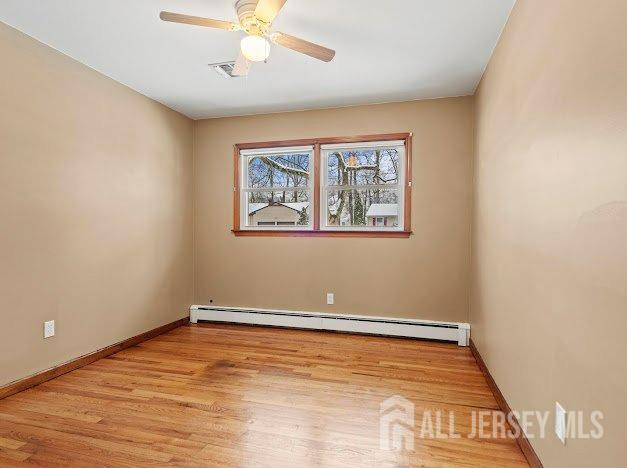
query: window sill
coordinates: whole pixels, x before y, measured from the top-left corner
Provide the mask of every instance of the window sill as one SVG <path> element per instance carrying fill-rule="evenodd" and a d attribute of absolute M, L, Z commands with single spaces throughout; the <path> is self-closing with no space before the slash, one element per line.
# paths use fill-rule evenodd
<path fill-rule="evenodd" d="M 410 231 L 358 231 L 354 230 L 350 231 L 312 230 L 250 230 L 232 230 L 233 234 L 238 237 L 336 237 L 357 238 L 361 237 L 368 238 L 408 238 L 413 233 Z"/>

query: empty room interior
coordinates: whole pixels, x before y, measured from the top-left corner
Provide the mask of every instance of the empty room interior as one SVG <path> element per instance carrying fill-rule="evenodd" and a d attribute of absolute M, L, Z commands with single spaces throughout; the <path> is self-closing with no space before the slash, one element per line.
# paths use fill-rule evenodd
<path fill-rule="evenodd" d="M 625 467 L 627 278 L 627 1 L 615 0 L 1 0 L 0 17 L 0 466 L 459 467 Z"/>

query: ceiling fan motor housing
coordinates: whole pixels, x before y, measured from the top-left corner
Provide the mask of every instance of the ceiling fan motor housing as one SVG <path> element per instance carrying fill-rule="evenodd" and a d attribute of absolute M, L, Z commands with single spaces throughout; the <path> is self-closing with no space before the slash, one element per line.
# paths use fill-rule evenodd
<path fill-rule="evenodd" d="M 257 18 L 254 13 L 257 5 L 257 0 L 238 0 L 235 4 L 235 8 L 240 24 L 247 33 L 255 35 L 262 35 L 267 29 L 269 25 L 266 25 Z"/>

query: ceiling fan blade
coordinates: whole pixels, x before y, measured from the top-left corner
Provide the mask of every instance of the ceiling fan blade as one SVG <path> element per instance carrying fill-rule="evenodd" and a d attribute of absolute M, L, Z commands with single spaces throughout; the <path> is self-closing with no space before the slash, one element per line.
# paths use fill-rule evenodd
<path fill-rule="evenodd" d="M 207 18 L 199 17 L 163 11 L 160 14 L 161 20 L 171 22 L 187 24 L 221 29 L 235 31 L 240 29 L 239 25 L 231 22 Z"/>
<path fill-rule="evenodd" d="M 232 73 L 233 76 L 244 76 L 248 75 L 249 69 L 250 71 L 251 62 L 243 55 L 241 51 L 240 51 L 235 63 Z"/>
<path fill-rule="evenodd" d="M 335 51 L 308 41 L 280 32 L 270 34 L 270 38 L 274 43 L 326 62 L 330 62 L 335 56 Z"/>
<path fill-rule="evenodd" d="M 257 18 L 262 21 L 266 23 L 271 23 L 275 18 L 287 0 L 259 0 L 254 13 Z"/>

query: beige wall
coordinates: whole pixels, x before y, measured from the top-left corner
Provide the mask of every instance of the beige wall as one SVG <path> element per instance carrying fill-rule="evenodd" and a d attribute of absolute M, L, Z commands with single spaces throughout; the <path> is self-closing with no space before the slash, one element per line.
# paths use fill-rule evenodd
<path fill-rule="evenodd" d="M 12 381 L 185 316 L 192 299 L 192 219 L 191 202 L 193 122 L 0 23 L 0 180 L 0 385 Z M 57 336 L 43 341 L 43 321 L 56 319 Z"/>
<path fill-rule="evenodd" d="M 459 321 L 467 321 L 469 286 L 469 229 L 471 206 L 471 173 L 473 142 L 473 98 L 467 97 L 414 102 L 196 121 L 195 135 L 195 303 L 207 304 L 210 298 L 222 305 L 293 309 Z M 269 140 L 397 132 L 413 131 L 413 176 L 412 225 L 414 234 L 410 239 L 278 238 L 234 237 L 231 232 L 233 216 L 232 189 L 233 177 L 232 156 L 234 143 Z M 326 306 L 326 291 L 335 292 L 335 306 Z"/>
<path fill-rule="evenodd" d="M 471 321 L 473 338 L 498 384 L 515 410 L 553 410 L 556 399 L 568 410 L 602 410 L 605 414 L 605 436 L 601 441 L 569 440 L 563 447 L 553 434 L 551 414 L 547 439 L 531 441 L 547 467 L 604 466 L 625 466 L 624 420 L 627 415 L 627 378 L 625 373 L 627 313 L 627 59 L 626 0 L 519 0 L 483 79 L 476 101 L 476 206 L 474 214 L 473 277 Z"/>

